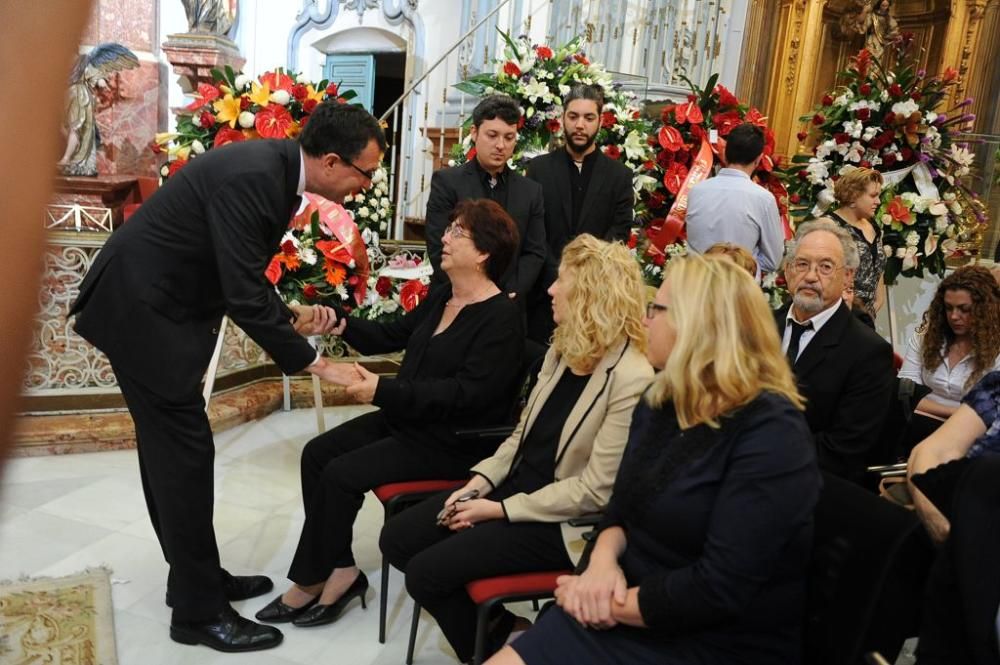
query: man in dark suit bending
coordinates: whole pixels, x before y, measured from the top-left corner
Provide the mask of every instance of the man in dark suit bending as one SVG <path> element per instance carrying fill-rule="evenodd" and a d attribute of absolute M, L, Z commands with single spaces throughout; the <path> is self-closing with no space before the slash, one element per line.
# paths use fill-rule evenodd
<path fill-rule="evenodd" d="M 627 241 L 633 221 L 634 192 L 632 171 L 622 163 L 606 156 L 594 143 L 601 126 L 604 95 L 599 85 L 574 85 L 563 100 L 562 126 L 565 139 L 565 148 L 535 158 L 528 164 L 526 176 L 541 185 L 544 193 L 545 225 L 547 248 L 546 261 L 528 304 L 528 338 L 547 345 L 554 327 L 550 298 L 546 291 L 556 279 L 562 248 L 577 235 L 587 233 L 608 241 Z"/>
<path fill-rule="evenodd" d="M 785 262 L 785 273 L 793 304 L 775 313 L 783 348 L 792 366 L 800 392 L 806 399 L 806 419 L 815 439 L 820 467 L 829 472 L 856 482 L 861 480 L 867 463 L 878 451 L 879 438 L 893 387 L 892 347 L 875 332 L 855 318 L 841 298 L 845 284 L 850 282 L 860 260 L 851 235 L 834 223 L 824 220 L 802 224 L 789 247 Z"/>
<path fill-rule="evenodd" d="M 221 567 L 212 521 L 214 443 L 199 385 L 213 352 L 223 315 L 227 315 L 272 357 L 286 375 L 304 370 L 345 386 L 354 380 L 353 369 L 327 361 L 313 349 L 302 335 L 327 332 L 335 320 L 331 310 L 319 307 L 286 307 L 263 275 L 306 189 L 339 202 L 350 192 L 367 187 L 385 149 L 385 140 L 376 119 L 359 107 L 330 103 L 317 106 L 298 140 L 236 142 L 204 154 L 179 171 L 122 226 L 111 235 L 82 284 L 71 313 L 76 315 L 75 330 L 107 355 L 135 424 L 140 473 L 151 521 L 168 564 L 167 603 L 173 607 L 170 635 L 178 643 L 203 644 L 221 651 L 247 651 L 274 647 L 283 639 L 279 630 L 241 618 L 228 602 L 267 593 L 273 586 L 268 577 L 234 577 Z"/>
<path fill-rule="evenodd" d="M 475 156 L 462 166 L 439 170 L 433 174 L 426 212 L 427 249 L 434 271 L 433 281 L 438 284 L 448 279 L 440 268 L 443 235 L 451 213 L 458 202 L 468 199 L 488 198 L 500 204 L 517 224 L 520 238 L 520 246 L 507 271 L 498 285 L 523 305 L 525 296 L 534 285 L 545 261 L 545 234 L 542 191 L 538 185 L 508 167 L 507 162 L 513 155 L 522 110 L 511 97 L 503 95 L 486 96 L 472 112 L 473 126 L 470 133 L 475 147 Z"/>

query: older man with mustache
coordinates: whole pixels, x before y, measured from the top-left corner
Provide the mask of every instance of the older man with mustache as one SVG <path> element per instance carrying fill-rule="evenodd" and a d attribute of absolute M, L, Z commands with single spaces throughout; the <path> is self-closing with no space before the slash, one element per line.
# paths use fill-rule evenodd
<path fill-rule="evenodd" d="M 857 247 L 847 231 L 832 222 L 816 221 L 801 225 L 788 249 L 785 260 L 785 276 L 793 299 L 791 305 L 776 312 L 776 321 L 782 336 L 782 347 L 792 366 L 800 392 L 806 399 L 806 418 L 817 445 L 820 466 L 828 472 L 858 482 L 862 478 L 867 464 L 881 462 L 885 452 L 879 440 L 885 416 L 892 398 L 893 381 L 892 348 L 886 341 L 854 317 L 842 298 L 845 285 L 850 284 L 859 261 Z"/>

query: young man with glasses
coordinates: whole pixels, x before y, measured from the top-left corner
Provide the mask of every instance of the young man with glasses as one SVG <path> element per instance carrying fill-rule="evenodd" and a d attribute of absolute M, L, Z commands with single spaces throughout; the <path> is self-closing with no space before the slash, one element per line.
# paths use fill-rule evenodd
<path fill-rule="evenodd" d="M 845 287 L 851 280 L 859 260 L 856 244 L 846 230 L 831 222 L 818 221 L 802 224 L 790 245 L 785 261 L 785 276 L 793 299 L 791 305 L 776 312 L 776 321 L 782 336 L 782 348 L 792 366 L 800 392 L 806 399 L 806 418 L 817 445 L 819 465 L 828 472 L 858 482 L 869 462 L 882 462 L 878 445 L 884 418 L 890 404 L 893 382 L 892 350 L 889 344 L 855 317 L 842 299 Z"/>
<path fill-rule="evenodd" d="M 517 224 L 521 243 L 506 273 L 498 284 L 523 308 L 525 296 L 535 283 L 545 261 L 545 232 L 542 190 L 538 185 L 508 167 L 516 145 L 518 125 L 521 118 L 521 109 L 513 99 L 504 95 L 492 95 L 484 98 L 473 111 L 471 135 L 475 150 L 474 157 L 461 166 L 440 170 L 433 173 L 426 211 L 426 237 L 428 253 L 434 269 L 433 283 L 438 284 L 446 282 L 448 278 L 441 269 L 442 238 L 451 212 L 459 202 L 468 199 L 487 198 L 499 203 Z"/>

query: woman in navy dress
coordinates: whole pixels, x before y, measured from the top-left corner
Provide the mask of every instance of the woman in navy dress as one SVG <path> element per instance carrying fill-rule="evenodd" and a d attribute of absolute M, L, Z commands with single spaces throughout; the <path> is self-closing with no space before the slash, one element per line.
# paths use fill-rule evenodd
<path fill-rule="evenodd" d="M 537 624 L 488 662 L 492 665 L 563 663 L 793 665 L 802 661 L 801 628 L 806 570 L 812 541 L 813 513 L 821 484 L 811 437 L 802 413 L 803 404 L 782 351 L 764 295 L 746 272 L 728 260 L 694 257 L 673 261 L 654 300 L 648 305 L 649 361 L 661 371 L 635 411 L 629 439 L 607 512 L 588 565 L 582 574 L 562 577 L 556 593 L 558 607 L 544 614 Z"/>

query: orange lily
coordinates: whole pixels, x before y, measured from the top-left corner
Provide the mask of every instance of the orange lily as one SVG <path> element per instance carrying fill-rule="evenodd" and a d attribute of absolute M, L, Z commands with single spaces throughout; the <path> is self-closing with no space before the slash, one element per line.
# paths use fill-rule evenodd
<path fill-rule="evenodd" d="M 228 122 L 231 128 L 234 128 L 241 110 L 240 100 L 234 97 L 230 94 L 226 94 L 223 98 L 213 102 L 213 108 L 215 111 L 217 122 Z"/>
<path fill-rule="evenodd" d="M 269 85 L 265 82 L 262 86 L 256 82 L 252 82 L 251 87 L 251 92 L 248 96 L 252 102 L 263 108 L 268 106 L 271 92 Z"/>

